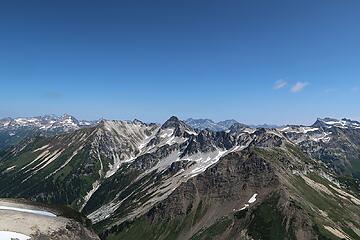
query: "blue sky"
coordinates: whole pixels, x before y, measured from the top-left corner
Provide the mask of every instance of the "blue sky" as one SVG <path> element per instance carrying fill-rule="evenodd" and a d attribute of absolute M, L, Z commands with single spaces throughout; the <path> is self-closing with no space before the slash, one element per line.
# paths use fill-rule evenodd
<path fill-rule="evenodd" d="M 210 118 L 217 120 L 233 118 L 248 124 L 267 123 L 283 124 L 288 123 L 312 123 L 319 117 L 327 116 L 360 119 L 360 2 L 356 0 L 302 0 L 261 0 L 201 0 L 143 1 L 137 0 L 123 1 L 27 1 L 1 1 L 0 14 L 0 87 L 0 117 L 11 116 L 29 116 L 53 113 L 57 114 L 68 113 L 82 119 L 97 119 L 101 117 L 112 119 L 129 119 L 138 118 L 147 121 L 163 121 L 173 114 L 183 118 Z"/>

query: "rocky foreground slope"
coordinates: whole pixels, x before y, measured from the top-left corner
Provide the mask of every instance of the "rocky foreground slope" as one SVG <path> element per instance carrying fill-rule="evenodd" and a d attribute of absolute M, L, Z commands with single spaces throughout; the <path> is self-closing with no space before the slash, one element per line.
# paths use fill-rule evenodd
<path fill-rule="evenodd" d="M 162 125 L 144 123 L 140 121 L 101 121 L 96 125 L 53 136 L 39 136 L 25 139 L 17 145 L 8 149 L 1 154 L 0 169 L 0 197 L 21 197 L 39 202 L 67 204 L 91 218 L 97 233 L 104 239 L 342 239 L 360 239 L 360 196 L 359 185 L 360 123 L 348 120 L 320 119 L 312 126 L 287 126 L 279 128 L 252 128 L 242 124 L 235 124 L 225 131 L 218 131 L 194 129 L 175 117 L 171 118 Z"/>
<path fill-rule="evenodd" d="M 86 219 L 71 209 L 63 208 L 50 208 L 47 206 L 38 204 L 34 204 L 28 201 L 12 199 L 0 199 L 0 239 L 5 240 L 19 239 L 24 240 L 30 239 L 35 240 L 49 239 L 56 240 L 98 240 L 99 238 L 96 233 L 92 230 L 90 225 L 86 228 Z"/>

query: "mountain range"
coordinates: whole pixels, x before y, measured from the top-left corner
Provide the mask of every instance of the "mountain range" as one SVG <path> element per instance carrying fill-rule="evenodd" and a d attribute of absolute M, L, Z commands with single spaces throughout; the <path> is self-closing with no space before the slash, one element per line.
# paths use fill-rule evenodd
<path fill-rule="evenodd" d="M 349 119 L 338 120 L 329 118 L 319 119 L 311 126 L 296 125 L 260 127 L 250 126 L 231 120 L 216 123 L 207 119 L 190 119 L 183 121 L 174 116 L 162 124 L 146 123 L 139 120 L 128 121 L 104 120 L 90 122 L 79 121 L 68 115 L 60 117 L 50 116 L 30 118 L 0 120 L 0 187 L 0 198 L 23 198 L 36 202 L 67 205 L 85 215 L 91 220 L 96 231 L 102 239 L 360 239 L 360 123 Z"/>
<path fill-rule="evenodd" d="M 78 121 L 75 117 L 65 114 L 61 116 L 52 115 L 48 115 L 35 117 L 21 118 L 6 118 L 0 119 L 0 149 L 9 146 L 14 145 L 20 142 L 27 137 L 31 137 L 35 135 L 52 136 L 61 133 L 65 133 L 77 130 L 81 128 L 86 127 L 93 126 L 97 121 L 84 121 L 86 120 Z"/>
<path fill-rule="evenodd" d="M 236 125 L 248 126 L 254 128 L 276 128 L 280 127 L 280 126 L 272 124 L 250 125 L 242 124 L 237 121 L 233 119 L 216 122 L 210 119 L 194 119 L 190 118 L 186 120 L 185 119 L 185 123 L 195 129 L 204 130 L 204 129 L 208 129 L 214 131 L 225 131 L 230 129 L 233 125 L 238 124 Z"/>
<path fill-rule="evenodd" d="M 6 118 L 0 119 L 0 149 L 9 146 L 14 145 L 20 142 L 24 139 L 35 135 L 52 136 L 61 133 L 66 133 L 77 130 L 81 128 L 94 126 L 102 120 L 79 120 L 69 114 L 65 114 L 61 116 L 53 115 L 48 115 L 33 117 Z M 214 131 L 225 131 L 230 129 L 234 124 L 238 124 L 248 126 L 244 124 L 241 124 L 237 121 L 233 119 L 216 122 L 210 119 L 194 119 L 190 118 L 184 121 L 187 125 L 195 129 L 201 130 L 208 129 Z M 264 124 L 262 125 L 248 125 L 253 128 L 276 128 L 280 126 Z"/>

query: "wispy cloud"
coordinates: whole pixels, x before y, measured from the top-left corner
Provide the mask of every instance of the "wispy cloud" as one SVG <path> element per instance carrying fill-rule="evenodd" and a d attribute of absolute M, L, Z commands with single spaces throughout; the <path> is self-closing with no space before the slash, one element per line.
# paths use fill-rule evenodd
<path fill-rule="evenodd" d="M 273 89 L 277 90 L 283 88 L 287 86 L 287 82 L 283 80 L 279 80 L 275 82 L 273 86 Z"/>
<path fill-rule="evenodd" d="M 296 93 L 301 91 L 310 83 L 306 82 L 297 82 L 295 85 L 294 84 L 290 90 L 292 93 Z"/>

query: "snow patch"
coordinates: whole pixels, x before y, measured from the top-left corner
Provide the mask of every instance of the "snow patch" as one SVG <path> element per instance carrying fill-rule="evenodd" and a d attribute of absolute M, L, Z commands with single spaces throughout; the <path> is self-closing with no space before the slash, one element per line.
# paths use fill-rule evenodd
<path fill-rule="evenodd" d="M 3 240 L 15 240 L 13 239 L 20 240 L 28 240 L 32 238 L 28 236 L 20 233 L 8 231 L 0 231 L 0 239 Z"/>
<path fill-rule="evenodd" d="M 256 130 L 257 129 L 250 128 L 246 128 L 242 130 L 244 132 L 249 134 L 253 134 Z"/>
<path fill-rule="evenodd" d="M 194 131 L 192 131 L 186 130 L 187 133 L 191 135 L 197 135 L 195 136 L 199 135 Z"/>
<path fill-rule="evenodd" d="M 256 200 L 256 198 L 258 194 L 257 193 L 253 194 L 253 195 L 248 201 L 248 203 L 254 203 Z"/>
<path fill-rule="evenodd" d="M 173 135 L 174 131 L 174 129 L 164 129 L 166 130 L 162 130 L 162 132 L 160 136 L 161 138 L 165 138 L 170 137 Z"/>
<path fill-rule="evenodd" d="M 342 239 L 352 239 L 350 238 L 342 231 L 333 227 L 329 226 L 324 226 L 325 229 L 334 235 Z"/>
<path fill-rule="evenodd" d="M 21 208 L 15 207 L 1 206 L 0 204 L 0 210 L 16 211 L 19 212 L 29 213 L 39 215 L 51 217 L 56 217 L 56 215 L 52 213 L 46 211 L 38 210 L 34 210 Z"/>
<path fill-rule="evenodd" d="M 34 150 L 33 149 L 33 153 L 38 151 L 43 150 L 49 147 L 51 145 L 48 144 L 46 145 L 45 145 L 41 147 Z"/>
<path fill-rule="evenodd" d="M 16 165 L 9 167 L 5 170 L 7 171 L 10 171 L 15 169 L 16 167 Z"/>
<path fill-rule="evenodd" d="M 352 202 L 357 205 L 360 205 L 360 200 L 354 196 L 338 188 L 331 185 L 329 186 L 333 189 L 339 194 L 346 198 L 350 198 L 351 202 Z"/>
<path fill-rule="evenodd" d="M 46 177 L 46 179 L 51 176 L 55 174 L 66 166 L 74 157 L 75 156 L 77 155 L 79 151 L 81 151 L 84 146 L 79 147 L 77 150 L 76 149 L 73 153 L 65 162 L 66 163 L 61 164 L 63 165 L 61 166 L 53 172 Z"/>
<path fill-rule="evenodd" d="M 329 195 L 334 196 L 334 194 L 324 185 L 320 183 L 316 182 L 313 180 L 309 178 L 304 175 L 302 175 L 300 176 L 304 179 L 305 183 L 317 191 L 325 193 Z"/>

